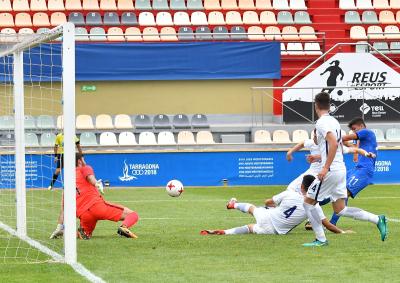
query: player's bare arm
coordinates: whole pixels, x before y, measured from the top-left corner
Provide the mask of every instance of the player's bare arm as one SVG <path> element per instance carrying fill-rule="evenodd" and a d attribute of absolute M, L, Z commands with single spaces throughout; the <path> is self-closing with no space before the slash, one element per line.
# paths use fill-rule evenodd
<path fill-rule="evenodd" d="M 318 178 L 321 180 L 323 180 L 325 176 L 328 172 L 331 165 L 333 161 L 334 160 L 338 145 L 335 135 L 331 132 L 329 132 L 326 134 L 326 138 L 325 138 L 328 144 L 328 152 L 327 159 L 319 174 L 318 173 Z"/>
<path fill-rule="evenodd" d="M 358 137 L 356 133 L 350 133 L 352 134 L 344 135 L 342 138 L 343 141 L 346 142 L 344 141 L 358 140 Z"/>
<path fill-rule="evenodd" d="M 300 149 L 304 148 L 304 142 L 304 141 L 297 144 L 288 151 L 286 155 L 286 158 L 289 162 L 293 160 L 293 158 L 292 154 L 297 151 L 302 150 Z"/>
<path fill-rule="evenodd" d="M 306 159 L 308 163 L 320 162 L 321 160 L 321 155 L 319 154 L 310 154 L 306 156 Z"/>
<path fill-rule="evenodd" d="M 265 206 L 270 207 L 276 207 L 276 205 L 274 201 L 272 200 L 274 199 L 266 199 L 264 202 Z"/>
<path fill-rule="evenodd" d="M 325 228 L 334 233 L 339 234 L 344 234 L 355 233 L 354 231 L 350 230 L 343 230 L 341 229 L 335 225 L 331 223 L 330 223 L 326 218 L 322 220 L 322 224 L 323 224 Z"/>

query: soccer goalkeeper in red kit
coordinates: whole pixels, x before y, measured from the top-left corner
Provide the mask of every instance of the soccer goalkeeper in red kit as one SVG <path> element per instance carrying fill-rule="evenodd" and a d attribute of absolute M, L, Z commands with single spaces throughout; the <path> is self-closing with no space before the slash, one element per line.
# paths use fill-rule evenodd
<path fill-rule="evenodd" d="M 98 220 L 123 221 L 117 232 L 120 235 L 129 238 L 137 238 L 137 236 L 129 230 L 139 219 L 138 214 L 130 209 L 121 205 L 110 203 L 105 201 L 99 192 L 103 189 L 98 187 L 103 185 L 102 183 L 96 180 L 92 167 L 86 164 L 82 154 L 76 153 L 76 202 L 77 216 L 80 220 L 80 227 L 78 230 L 78 237 L 82 239 L 90 239 L 95 228 Z"/>

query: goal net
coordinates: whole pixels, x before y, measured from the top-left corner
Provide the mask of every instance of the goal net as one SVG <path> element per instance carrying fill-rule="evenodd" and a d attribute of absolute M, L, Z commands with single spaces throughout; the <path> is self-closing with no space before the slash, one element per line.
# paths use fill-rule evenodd
<path fill-rule="evenodd" d="M 66 24 L 41 34 L 22 35 L 18 34 L 0 34 L 0 263 L 32 263 L 55 260 L 69 262 L 76 262 L 75 183 L 75 82 L 74 25 Z M 64 167 L 52 190 L 48 190 L 57 166 L 54 160 L 54 148 L 57 133 L 64 133 Z M 62 203 L 62 194 L 65 198 L 64 238 L 50 239 L 50 235 L 56 227 Z"/>

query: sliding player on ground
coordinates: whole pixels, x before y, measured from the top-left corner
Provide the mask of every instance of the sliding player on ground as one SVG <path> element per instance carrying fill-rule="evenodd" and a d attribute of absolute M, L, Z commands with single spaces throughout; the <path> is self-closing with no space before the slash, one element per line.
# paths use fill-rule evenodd
<path fill-rule="evenodd" d="M 330 103 L 330 99 L 329 94 L 322 92 L 315 97 L 315 109 L 319 118 L 316 124 L 316 135 L 321 157 L 322 168 L 318 174 L 318 178 L 310 186 L 304 199 L 304 208 L 311 223 L 316 238 L 313 242 L 302 244 L 307 247 L 324 246 L 328 244 L 319 215 L 320 215 L 321 207 L 317 203 L 331 196 L 332 205 L 334 212 L 340 216 L 350 217 L 359 220 L 368 221 L 376 224 L 379 230 L 382 242 L 387 238 L 387 226 L 386 219 L 384 215 L 379 216 L 355 207 L 347 207 L 345 201 L 347 197 L 346 184 L 346 168 L 343 159 L 341 130 L 340 125 L 336 119 L 329 115 Z"/>
<path fill-rule="evenodd" d="M 139 219 L 138 214 L 130 209 L 121 205 L 106 202 L 101 195 L 96 187 L 98 183 L 94 174 L 92 167 L 86 164 L 84 158 L 81 154 L 77 153 L 76 156 L 76 212 L 77 216 L 80 220 L 80 227 L 78 230 L 78 237 L 85 240 L 90 239 L 98 221 L 100 220 L 123 221 L 121 225 L 118 228 L 117 233 L 122 236 L 129 238 L 137 238 L 137 236 L 129 230 Z"/>
<path fill-rule="evenodd" d="M 303 199 L 309 186 L 315 179 L 315 177 L 311 175 L 305 175 L 299 188 L 294 190 L 286 190 L 265 201 L 266 207 L 257 207 L 249 203 L 239 203 L 236 199 L 232 198 L 227 205 L 227 209 L 237 209 L 244 213 L 250 213 L 255 219 L 257 224 L 250 224 L 243 226 L 225 230 L 205 230 L 201 231 L 202 235 L 214 234 L 219 235 L 250 234 L 248 233 L 261 234 L 274 234 L 283 235 L 288 233 L 305 220 L 307 216 L 303 207 Z M 321 210 L 319 217 L 326 228 L 334 233 L 349 233 L 353 231 L 344 231 L 333 225 L 328 221 Z"/>
<path fill-rule="evenodd" d="M 347 195 L 354 199 L 357 194 L 373 182 L 372 181 L 375 169 L 375 164 L 377 153 L 377 141 L 374 132 L 368 129 L 364 121 L 360 116 L 352 120 L 348 123 L 348 127 L 354 132 L 343 137 L 343 141 L 358 140 L 359 142 L 359 147 L 367 152 L 371 152 L 373 154 L 372 158 L 366 154 L 360 154 L 358 161 L 354 168 L 348 171 L 346 180 L 347 188 Z M 334 213 L 330 221 L 331 223 L 336 224 L 340 216 Z M 346 199 L 346 205 L 348 200 Z"/>

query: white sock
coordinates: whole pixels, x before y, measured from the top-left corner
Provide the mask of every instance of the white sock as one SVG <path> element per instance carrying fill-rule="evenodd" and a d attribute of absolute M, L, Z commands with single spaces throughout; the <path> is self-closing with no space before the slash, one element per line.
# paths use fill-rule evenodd
<path fill-rule="evenodd" d="M 224 230 L 226 235 L 243 234 L 248 234 L 250 232 L 249 229 L 247 225 L 244 226 L 238 227 L 237 227 L 226 230 Z"/>
<path fill-rule="evenodd" d="M 379 217 L 376 215 L 369 212 L 363 210 L 359 208 L 353 207 L 345 207 L 343 210 L 338 213 L 339 216 L 343 216 L 353 218 L 357 220 L 359 220 L 371 222 L 375 224 L 377 224 L 379 220 Z"/>
<path fill-rule="evenodd" d="M 63 230 L 64 230 L 64 225 L 62 224 L 57 224 L 57 226 L 56 230 L 60 231 Z"/>
<path fill-rule="evenodd" d="M 241 211 L 241 212 L 246 213 L 248 212 L 250 207 L 251 207 L 251 204 L 249 203 L 235 203 L 234 206 L 234 208 Z"/>
<path fill-rule="evenodd" d="M 317 240 L 318 240 L 325 243 L 326 239 L 322 224 L 322 220 L 320 218 L 320 212 L 315 207 L 315 206 L 305 203 L 303 203 L 303 206 L 309 219 L 311 224 Z"/>

